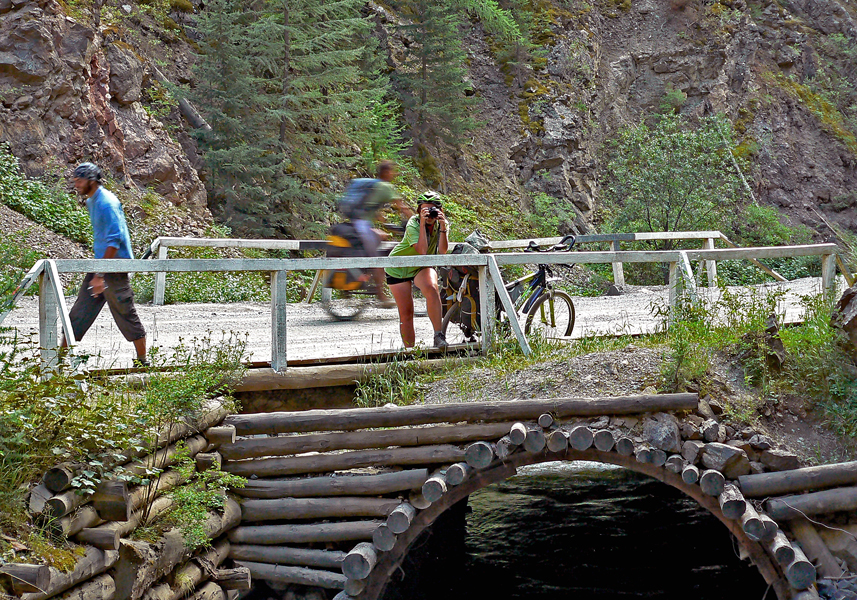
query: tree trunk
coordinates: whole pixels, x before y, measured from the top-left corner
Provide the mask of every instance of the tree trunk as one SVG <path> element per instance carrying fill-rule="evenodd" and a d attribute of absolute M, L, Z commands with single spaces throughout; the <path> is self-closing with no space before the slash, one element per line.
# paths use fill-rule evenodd
<path fill-rule="evenodd" d="M 247 477 L 254 475 L 260 477 L 327 472 L 367 467 L 375 467 L 397 465 L 420 465 L 439 464 L 456 462 L 464 458 L 464 451 L 455 446 L 444 445 L 407 448 L 396 448 L 384 450 L 360 450 L 337 454 L 324 454 L 283 458 L 260 459 L 236 462 L 226 462 L 223 466 L 223 470 L 230 473 Z"/>
<path fill-rule="evenodd" d="M 436 502 L 441 499 L 443 495 L 447 492 L 447 484 L 445 474 L 441 471 L 437 471 L 425 481 L 422 487 L 422 494 L 425 499 L 432 503 Z"/>
<path fill-rule="evenodd" d="M 390 551 L 394 546 L 397 540 L 397 536 L 392 531 L 388 525 L 381 525 L 372 533 L 372 542 L 380 551 Z"/>
<path fill-rule="evenodd" d="M 490 443 L 482 441 L 478 441 L 468 446 L 464 456 L 466 463 L 475 469 L 483 469 L 490 465 L 494 458 L 494 449 Z"/>
<path fill-rule="evenodd" d="M 236 428 L 232 425 L 221 425 L 223 426 L 211 427 L 205 431 L 205 436 L 211 446 L 219 446 L 222 444 L 233 444 L 236 439 Z"/>
<path fill-rule="evenodd" d="M 677 474 L 681 472 L 686 464 L 686 462 L 682 456 L 678 454 L 671 455 L 666 461 L 665 466 L 666 470 Z"/>
<path fill-rule="evenodd" d="M 617 441 L 615 445 L 617 453 L 623 456 L 632 456 L 635 452 L 635 443 L 631 438 L 627 437 L 620 437 Z"/>
<path fill-rule="evenodd" d="M 196 470 L 199 472 L 203 472 L 214 467 L 215 470 L 220 470 L 222 463 L 222 458 L 220 452 L 199 452 L 195 458 Z"/>
<path fill-rule="evenodd" d="M 718 496 L 724 491 L 725 479 L 723 475 L 718 471 L 711 469 L 703 471 L 699 479 L 699 483 L 700 487 L 704 493 L 710 496 Z"/>
<path fill-rule="evenodd" d="M 41 565 L 17 563 L 9 563 L 0 567 L 0 573 L 7 575 L 11 582 L 12 588 L 15 593 L 20 595 L 30 592 L 45 592 L 50 584 L 51 574 L 48 565 Z"/>
<path fill-rule="evenodd" d="M 44 592 L 26 593 L 21 595 L 23 600 L 41 600 L 55 596 L 65 591 L 106 571 L 117 562 L 120 553 L 113 551 L 105 551 L 95 548 L 89 548 L 83 557 L 79 559 L 71 572 L 65 573 L 53 567 L 49 567 L 49 580 L 43 588 Z"/>
<path fill-rule="evenodd" d="M 143 596 L 141 600 L 181 600 L 188 597 L 209 575 L 212 569 L 217 568 L 230 554 L 230 544 L 225 538 L 221 538 L 214 543 L 211 549 L 179 566 L 164 581 L 149 588 Z"/>
<path fill-rule="evenodd" d="M 724 490 L 718 495 L 719 503 L 724 516 L 730 519 L 739 519 L 745 512 L 747 508 L 747 503 L 736 485 L 730 483 L 724 484 Z"/>
<path fill-rule="evenodd" d="M 809 515 L 846 511 L 852 511 L 857 509 L 857 487 L 849 487 L 770 499 L 765 504 L 767 514 L 776 521 L 800 518 Z"/>
<path fill-rule="evenodd" d="M 527 427 L 522 423 L 518 422 L 513 424 L 510 428 L 508 434 L 510 440 L 512 444 L 518 446 L 522 445 L 526 438 L 527 432 Z"/>
<path fill-rule="evenodd" d="M 62 492 L 71 487 L 71 482 L 79 471 L 84 467 L 81 463 L 65 462 L 50 468 L 43 474 L 42 482 L 48 490 L 54 493 Z"/>
<path fill-rule="evenodd" d="M 766 534 L 766 528 L 758 513 L 750 503 L 746 503 L 745 511 L 741 517 L 741 523 L 742 529 L 751 540 L 756 541 L 761 541 Z"/>
<path fill-rule="evenodd" d="M 279 545 L 275 546 L 232 544 L 229 553 L 229 557 L 236 561 L 245 561 L 321 568 L 339 570 L 346 553 L 339 551 L 301 548 L 292 548 Z"/>
<path fill-rule="evenodd" d="M 699 470 L 696 466 L 688 464 L 684 468 L 681 473 L 682 479 L 685 483 L 690 484 L 695 484 L 699 479 Z"/>
<path fill-rule="evenodd" d="M 782 531 L 778 531 L 770 543 L 769 547 L 772 554 L 780 565 L 784 567 L 794 561 L 795 557 L 794 547 Z"/>
<path fill-rule="evenodd" d="M 804 519 L 797 519 L 790 522 L 790 528 L 806 554 L 819 569 L 821 576 L 827 578 L 839 578 L 845 574 L 838 562 L 811 523 Z"/>
<path fill-rule="evenodd" d="M 570 447 L 575 450 L 584 451 L 588 449 L 592 446 L 594 439 L 594 433 L 586 426 L 579 425 L 573 427 L 570 429 L 568 438 Z"/>
<path fill-rule="evenodd" d="M 544 433 L 540 428 L 529 428 L 524 440 L 523 445 L 525 451 L 531 453 L 538 453 L 545 449 L 546 441 Z"/>
<path fill-rule="evenodd" d="M 417 446 L 443 444 L 454 444 L 479 440 L 499 438 L 508 432 L 510 426 L 507 422 L 464 425 L 448 425 L 429 427 L 354 431 L 258 438 L 242 438 L 231 444 L 224 444 L 218 449 L 225 460 L 238 460 L 271 456 L 281 456 L 304 453 L 313 451 L 324 452 L 336 450 L 361 450 L 373 448 L 384 449 L 393 446 Z"/>
<path fill-rule="evenodd" d="M 342 563 L 342 572 L 347 578 L 352 579 L 361 580 L 367 578 L 377 562 L 377 554 L 373 545 L 368 542 L 361 542 L 354 547 L 347 555 Z"/>
<path fill-rule="evenodd" d="M 539 426 L 545 429 L 549 429 L 554 422 L 553 416 L 549 413 L 544 413 L 538 417 L 537 421 Z"/>
<path fill-rule="evenodd" d="M 101 518 L 106 521 L 116 521 L 127 522 L 131 516 L 132 508 L 129 499 L 129 494 L 126 481 L 117 480 L 107 480 L 100 483 L 92 497 L 92 503 Z"/>
<path fill-rule="evenodd" d="M 470 475 L 474 469 L 465 462 L 460 462 L 452 465 L 446 470 L 446 480 L 449 485 L 455 486 L 464 482 Z"/>
<path fill-rule="evenodd" d="M 810 490 L 851 485 L 857 483 L 857 461 L 851 462 L 803 468 L 783 471 L 739 476 L 738 480 L 741 490 L 745 497 L 756 498 L 774 496 L 795 492 L 801 492 Z"/>
<path fill-rule="evenodd" d="M 801 549 L 793 545 L 795 555 L 794 560 L 785 567 L 785 573 L 790 585 L 795 589 L 800 590 L 806 589 L 815 583 L 817 575 L 815 566 L 808 560 Z"/>
<path fill-rule="evenodd" d="M 301 567 L 275 565 L 245 561 L 236 561 L 237 564 L 248 568 L 253 578 L 259 580 L 319 587 L 330 589 L 343 589 L 347 577 L 339 573 Z"/>
<path fill-rule="evenodd" d="M 595 432 L 593 442 L 595 446 L 599 451 L 608 452 L 613 449 L 615 442 L 614 434 L 611 431 L 604 429 Z"/>
<path fill-rule="evenodd" d="M 248 480 L 244 488 L 234 490 L 236 494 L 247 497 L 259 498 L 306 497 L 356 495 L 379 495 L 403 491 L 420 489 L 428 476 L 428 469 L 420 468 L 373 475 L 343 475 L 314 477 L 299 479 L 268 479 Z"/>
<path fill-rule="evenodd" d="M 645 395 L 599 398 L 564 398 L 507 402 L 459 403 L 397 407 L 388 407 L 332 410 L 320 409 L 306 411 L 232 415 L 225 422 L 235 425 L 239 435 L 266 434 L 323 431 L 350 431 L 361 429 L 448 422 L 453 423 L 461 422 L 494 421 L 536 419 L 546 411 L 558 418 L 599 416 L 605 414 L 636 414 L 650 412 L 666 412 L 697 409 L 699 395 L 691 393 L 675 394 Z"/>
<path fill-rule="evenodd" d="M 71 589 L 59 596 L 59 600 L 114 600 L 116 590 L 115 583 L 110 575 L 106 574 L 101 574 Z"/>
<path fill-rule="evenodd" d="M 312 543 L 317 542 L 334 542 L 356 540 L 370 540 L 374 531 L 383 521 L 349 521 L 347 522 L 323 523 L 300 525 L 281 525 L 239 526 L 228 533 L 231 543 L 264 544 Z"/>
<path fill-rule="evenodd" d="M 46 503 L 54 494 L 46 487 L 44 483 L 39 483 L 30 490 L 28 501 L 28 507 L 31 514 L 39 514 L 43 512 Z"/>
<path fill-rule="evenodd" d="M 511 438 L 507 435 L 498 440 L 494 449 L 497 459 L 502 461 L 509 457 L 517 448 L 518 446 L 511 442 Z"/>
<path fill-rule="evenodd" d="M 356 497 L 341 497 L 337 498 L 301 498 L 257 499 L 245 500 L 241 507 L 243 522 L 257 522 L 261 521 L 367 517 L 385 517 L 401 503 L 398 499 L 391 499 Z"/>
<path fill-rule="evenodd" d="M 220 586 L 224 590 L 248 590 L 252 589 L 251 582 L 251 575 L 249 569 L 241 567 L 230 569 L 218 569 L 210 579 Z"/>
<path fill-rule="evenodd" d="M 568 440 L 567 433 L 561 429 L 557 429 L 550 432 L 547 438 L 546 444 L 548 451 L 555 453 L 561 453 L 566 451 L 568 447 Z"/>
<path fill-rule="evenodd" d="M 390 513 L 387 519 L 386 525 L 393 534 L 399 534 L 403 533 L 409 528 L 412 521 L 416 514 L 416 508 L 407 503 L 402 503 Z"/>

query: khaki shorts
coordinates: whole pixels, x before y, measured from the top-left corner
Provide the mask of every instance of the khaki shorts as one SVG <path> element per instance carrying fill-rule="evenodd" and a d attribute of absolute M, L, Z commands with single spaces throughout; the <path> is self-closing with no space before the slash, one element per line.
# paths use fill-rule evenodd
<path fill-rule="evenodd" d="M 106 302 L 107 303 L 118 328 L 127 341 L 133 341 L 144 338 L 146 333 L 137 313 L 133 301 L 133 294 L 127 273 L 105 273 L 106 290 L 101 294 L 93 298 L 89 289 L 94 273 L 88 273 L 84 279 L 77 298 L 70 312 L 70 319 L 76 340 L 80 341 L 94 322 Z"/>

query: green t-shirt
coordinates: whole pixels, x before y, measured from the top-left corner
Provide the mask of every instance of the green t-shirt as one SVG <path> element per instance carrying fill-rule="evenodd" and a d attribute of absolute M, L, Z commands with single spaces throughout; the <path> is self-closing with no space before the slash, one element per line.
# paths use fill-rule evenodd
<path fill-rule="evenodd" d="M 371 192 L 362 205 L 360 211 L 360 219 L 372 222 L 376 221 L 378 217 L 378 213 L 382 210 L 394 200 L 402 198 L 391 183 L 384 181 L 378 181 L 374 186 Z"/>
<path fill-rule="evenodd" d="M 414 215 L 409 220 L 402 240 L 394 247 L 389 256 L 418 256 L 415 246 L 419 240 L 420 216 Z M 385 269 L 386 273 L 392 277 L 403 279 L 410 279 L 416 276 L 422 267 L 389 267 Z M 432 233 L 428 237 L 428 246 L 427 255 L 437 254 L 439 241 L 439 225 L 436 221 Z"/>

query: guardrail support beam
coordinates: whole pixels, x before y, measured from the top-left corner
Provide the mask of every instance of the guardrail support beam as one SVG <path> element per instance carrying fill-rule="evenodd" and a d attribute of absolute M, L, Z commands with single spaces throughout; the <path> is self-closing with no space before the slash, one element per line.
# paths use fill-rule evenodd
<path fill-rule="evenodd" d="M 709 287 L 714 288 L 717 284 L 717 270 L 716 261 L 712 260 L 707 260 L 705 264 Z M 707 238 L 703 244 L 703 249 L 708 250 L 715 250 L 715 242 L 714 238 Z"/>
<path fill-rule="evenodd" d="M 39 276 L 39 337 L 40 355 L 43 372 L 47 372 L 56 366 L 58 357 L 58 329 L 57 325 L 58 313 L 58 307 L 55 293 L 51 288 L 53 284 L 49 272 L 43 271 Z"/>
<path fill-rule="evenodd" d="M 285 371 L 287 364 L 287 353 L 286 349 L 287 335 L 287 329 L 286 325 L 287 319 L 287 271 L 283 270 L 271 272 L 271 297 L 272 319 L 272 347 L 271 368 L 275 371 Z"/>
<path fill-rule="evenodd" d="M 502 276 L 494 256 L 488 256 L 488 263 L 486 269 L 486 273 L 490 278 L 487 293 L 491 299 L 490 309 L 492 316 L 496 308 L 494 302 L 495 290 L 500 299 L 510 323 L 512 329 L 525 356 L 529 356 L 532 352 L 525 334 L 517 317 L 517 313 L 514 305 L 505 286 Z M 487 354 L 488 350 L 485 345 L 485 336 L 483 332 L 483 350 Z M 482 279 L 482 274 L 480 271 L 480 283 Z M 483 313 L 483 324 L 485 313 Z"/>
<path fill-rule="evenodd" d="M 492 274 L 490 269 L 486 266 L 478 266 L 480 304 L 480 317 L 481 321 L 480 325 L 482 333 L 482 351 L 483 355 L 487 356 L 492 346 L 495 322 L 496 309 L 495 308 L 495 288 Z"/>
<path fill-rule="evenodd" d="M 159 272 L 155 274 L 152 305 L 164 305 L 165 299 L 165 294 L 166 272 Z M 162 260 L 168 258 L 168 246 L 161 242 L 158 247 L 157 252 L 157 258 Z"/>
<path fill-rule="evenodd" d="M 623 266 L 623 262 L 613 262 L 612 264 L 614 283 L 617 286 L 624 286 L 625 284 Z M 610 242 L 611 251 L 616 252 L 620 252 L 620 243 L 617 239 Z"/>
<path fill-rule="evenodd" d="M 821 256 L 822 278 L 822 288 L 825 294 L 834 293 L 836 290 L 836 255 L 829 254 Z"/>

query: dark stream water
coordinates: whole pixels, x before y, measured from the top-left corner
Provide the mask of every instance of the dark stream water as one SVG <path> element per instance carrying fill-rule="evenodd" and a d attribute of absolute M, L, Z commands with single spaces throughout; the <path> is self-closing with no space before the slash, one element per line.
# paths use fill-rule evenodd
<path fill-rule="evenodd" d="M 717 519 L 676 489 L 628 470 L 591 463 L 551 463 L 522 469 L 516 477 L 472 494 L 467 508 L 461 505 L 447 512 L 434 527 L 415 542 L 403 568 L 388 587 L 385 600 L 441 598 L 445 600 L 528 600 L 653 598 L 675 600 L 762 600 L 768 587 L 754 566 L 739 560 L 731 535 Z M 466 511 L 466 536 L 462 531 Z M 774 599 L 773 589 L 766 596 Z"/>

